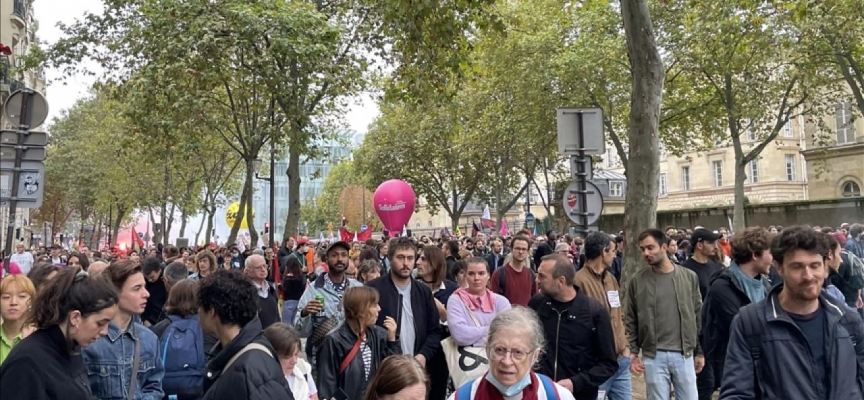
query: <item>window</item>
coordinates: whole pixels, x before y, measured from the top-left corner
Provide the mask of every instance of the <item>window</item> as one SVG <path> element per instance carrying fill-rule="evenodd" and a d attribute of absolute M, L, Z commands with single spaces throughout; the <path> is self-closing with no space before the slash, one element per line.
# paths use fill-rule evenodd
<path fill-rule="evenodd" d="M 622 197 L 623 195 L 623 182 L 619 181 L 611 181 L 609 186 L 610 190 L 610 196 L 613 197 Z"/>
<path fill-rule="evenodd" d="M 659 144 L 658 149 L 659 157 L 660 161 L 665 161 L 667 158 L 667 150 L 664 144 L 662 142 L 660 143 Z"/>
<path fill-rule="evenodd" d="M 793 137 L 792 127 L 791 120 L 787 120 L 783 127 L 782 135 L 786 138 L 790 138 Z"/>
<path fill-rule="evenodd" d="M 759 161 L 755 160 L 748 163 L 748 179 L 750 183 L 759 183 L 759 167 L 758 162 Z"/>
<path fill-rule="evenodd" d="M 856 182 L 852 181 L 846 181 L 842 186 L 842 197 L 857 197 L 861 196 L 861 188 Z"/>
<path fill-rule="evenodd" d="M 616 147 L 612 146 L 607 146 L 606 150 L 606 154 L 604 158 L 605 166 L 607 168 L 613 169 L 622 167 L 623 165 L 619 156 L 618 155 Z"/>
<path fill-rule="evenodd" d="M 659 177 L 659 187 L 660 195 L 667 195 L 668 193 L 668 181 L 667 174 L 665 173 L 661 173 Z"/>
<path fill-rule="evenodd" d="M 785 165 L 787 181 L 796 181 L 796 169 L 795 154 L 785 154 Z"/>
<path fill-rule="evenodd" d="M 685 166 L 681 168 L 681 180 L 682 184 L 681 187 L 683 191 L 689 191 L 690 189 L 690 168 L 689 166 Z"/>
<path fill-rule="evenodd" d="M 722 160 L 717 160 L 712 162 L 712 169 L 714 177 L 714 183 L 716 187 L 723 187 L 723 175 Z"/>
<path fill-rule="evenodd" d="M 845 102 L 846 103 L 841 103 L 835 106 L 835 118 L 837 138 L 837 144 L 847 144 L 855 142 L 855 130 L 852 121 L 852 112 L 851 103 Z"/>
<path fill-rule="evenodd" d="M 749 119 L 743 119 L 741 128 L 744 129 L 746 140 L 752 142 L 757 140 L 757 138 L 755 132 L 752 127 L 751 120 Z"/>

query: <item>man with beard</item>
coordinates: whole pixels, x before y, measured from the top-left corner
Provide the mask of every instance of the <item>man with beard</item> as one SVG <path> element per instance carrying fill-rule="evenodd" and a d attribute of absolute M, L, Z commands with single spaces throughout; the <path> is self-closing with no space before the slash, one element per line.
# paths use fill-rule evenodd
<path fill-rule="evenodd" d="M 413 282 L 412 271 L 415 265 L 416 246 L 408 237 L 399 237 L 391 240 L 389 244 L 388 257 L 391 263 L 390 273 L 367 283 L 367 286 L 376 288 L 379 293 L 379 304 L 381 308 L 376 323 L 381 327 L 386 317 L 392 317 L 398 324 L 397 335 L 401 343 L 403 354 L 414 355 L 418 362 L 425 367 L 427 361 L 440 350 L 441 337 L 439 315 L 431 290 L 426 285 Z"/>
<path fill-rule="evenodd" d="M 491 253 L 486 256 L 487 265 L 489 266 L 489 272 L 488 270 L 490 276 L 504 264 L 506 257 L 504 250 L 503 242 L 499 239 L 495 238 L 490 243 Z"/>
<path fill-rule="evenodd" d="M 864 323 L 859 315 L 844 307 L 843 302 L 832 298 L 822 291 L 823 282 L 828 275 L 827 257 L 830 250 L 826 235 L 803 226 L 784 228 L 771 242 L 771 257 L 784 282 L 773 287 L 764 300 L 743 307 L 732 322 L 721 392 L 722 399 L 860 399 L 864 394 L 861 371 L 864 366 Z"/>
<path fill-rule="evenodd" d="M 328 273 L 321 274 L 307 286 L 297 305 L 297 309 L 302 311 L 296 314 L 294 324 L 301 337 L 309 337 L 318 326 L 334 315 L 341 315 L 341 300 L 346 288 L 362 286 L 361 282 L 348 278 L 345 274 L 349 262 L 348 253 L 352 247 L 346 242 L 338 241 L 328 247 L 326 253 L 326 260 L 329 269 Z M 310 364 L 315 365 L 314 356 L 316 352 L 310 339 L 306 345 L 306 353 L 310 359 Z M 319 300 L 323 298 L 323 303 Z"/>
<path fill-rule="evenodd" d="M 512 305 L 516 305 L 527 306 L 530 299 L 537 292 L 534 272 L 530 268 L 528 264 L 528 257 L 530 249 L 530 241 L 526 236 L 518 235 L 511 240 L 511 261 L 499 269 L 494 271 L 490 279 L 490 290 L 506 297 Z"/>
<path fill-rule="evenodd" d="M 663 232 L 657 229 L 647 229 L 637 237 L 643 256 L 651 268 L 643 268 L 633 275 L 625 293 L 623 307 L 625 311 L 624 323 L 630 346 L 632 374 L 645 372 L 646 389 L 648 400 L 669 399 L 670 383 L 674 386 L 676 400 L 697 400 L 696 374 L 702 370 L 704 362 L 698 340 L 701 323 L 700 313 L 702 304 L 698 278 L 695 273 L 671 262 L 667 254 L 667 238 Z M 643 361 L 638 358 L 641 350 Z"/>
<path fill-rule="evenodd" d="M 691 240 L 693 252 L 690 258 L 685 261 L 682 266 L 696 273 L 699 280 L 700 291 L 702 299 L 704 300 L 709 288 L 712 276 L 720 271 L 724 269 L 723 265 L 711 259 L 711 256 L 716 253 L 717 246 L 717 241 L 721 238 L 720 234 L 716 234 L 706 229 L 696 229 L 691 236 Z"/>

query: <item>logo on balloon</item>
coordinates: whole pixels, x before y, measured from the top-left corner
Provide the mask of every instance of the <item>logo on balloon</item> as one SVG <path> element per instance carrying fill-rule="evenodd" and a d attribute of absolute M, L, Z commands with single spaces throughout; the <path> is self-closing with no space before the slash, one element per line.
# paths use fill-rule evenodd
<path fill-rule="evenodd" d="M 376 190 L 373 196 L 374 207 L 378 216 L 387 230 L 393 232 L 401 232 L 408 223 L 414 210 L 416 199 L 415 193 L 409 184 L 403 181 L 394 179 L 382 183 Z"/>
<path fill-rule="evenodd" d="M 240 226 L 241 229 L 248 229 L 248 222 L 245 217 L 246 217 L 245 213 L 240 213 L 240 202 L 231 203 L 226 211 L 225 220 L 229 228 L 234 226 L 236 219 L 240 218 L 241 221 Z M 253 219 L 254 217 L 254 208 L 252 211 Z M 251 207 L 251 206 L 247 204 L 247 207 Z"/>

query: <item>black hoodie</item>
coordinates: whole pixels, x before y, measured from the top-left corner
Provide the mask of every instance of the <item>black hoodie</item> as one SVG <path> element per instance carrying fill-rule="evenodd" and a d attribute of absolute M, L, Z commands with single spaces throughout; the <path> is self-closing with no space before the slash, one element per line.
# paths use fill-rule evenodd
<path fill-rule="evenodd" d="M 240 399 L 249 400 L 293 400 L 293 396 L 270 343 L 262 334 L 262 326 L 259 319 L 255 318 L 242 328 L 239 334 L 224 347 L 220 343 L 214 350 L 215 355 L 207 365 L 204 382 L 204 400 L 215 400 L 219 399 L 230 400 Z M 250 350 L 240 356 L 229 366 L 227 370 L 223 370 L 230 359 L 247 345 L 254 342 L 260 344 L 269 349 L 270 355 L 260 350 Z"/>

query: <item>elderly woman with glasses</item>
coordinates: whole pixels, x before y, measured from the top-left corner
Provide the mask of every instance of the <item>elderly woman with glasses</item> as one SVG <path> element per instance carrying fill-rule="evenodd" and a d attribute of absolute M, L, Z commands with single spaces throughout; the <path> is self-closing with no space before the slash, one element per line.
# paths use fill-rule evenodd
<path fill-rule="evenodd" d="M 450 400 L 474 400 L 511 399 L 534 400 L 575 400 L 572 393 L 546 376 L 533 372 L 532 368 L 540 357 L 545 345 L 543 332 L 538 317 L 534 311 L 521 307 L 515 307 L 509 310 L 498 313 L 490 325 L 486 346 L 489 362 L 489 371 L 481 377 L 465 384 L 450 396 Z"/>

